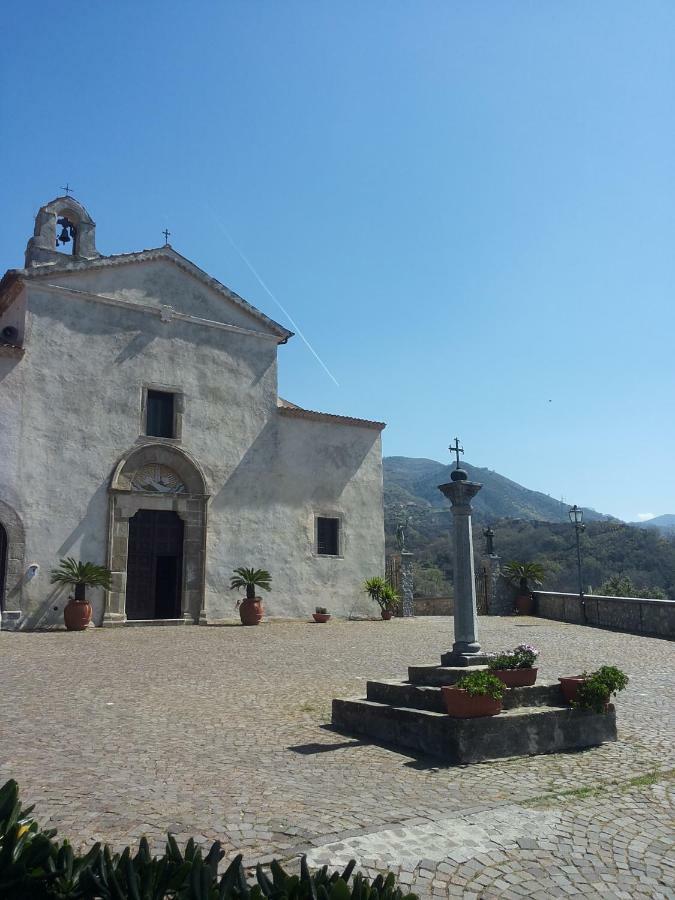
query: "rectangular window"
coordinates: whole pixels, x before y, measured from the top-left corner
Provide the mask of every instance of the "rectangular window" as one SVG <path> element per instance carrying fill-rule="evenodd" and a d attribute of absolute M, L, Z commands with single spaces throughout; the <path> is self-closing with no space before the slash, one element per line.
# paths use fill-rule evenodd
<path fill-rule="evenodd" d="M 340 520 L 337 518 L 317 517 L 317 553 L 321 555 L 339 556 L 339 532 Z"/>
<path fill-rule="evenodd" d="M 175 419 L 174 412 L 174 394 L 167 392 L 148 389 L 147 394 L 146 425 L 146 435 L 170 438 L 175 438 L 174 423 Z"/>

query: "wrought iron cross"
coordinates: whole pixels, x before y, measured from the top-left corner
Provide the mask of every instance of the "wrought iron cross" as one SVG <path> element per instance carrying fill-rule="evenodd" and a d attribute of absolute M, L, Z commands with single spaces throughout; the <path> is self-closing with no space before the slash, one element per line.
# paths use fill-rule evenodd
<path fill-rule="evenodd" d="M 459 469 L 460 467 L 460 462 L 459 455 L 464 453 L 464 449 L 460 446 L 457 436 L 454 440 L 454 445 L 451 444 L 448 449 L 452 452 L 456 454 L 456 468 Z"/>
<path fill-rule="evenodd" d="M 73 189 L 71 189 L 68 182 L 67 182 L 65 187 L 63 186 L 60 188 L 65 191 L 67 197 L 70 193 L 73 193 Z"/>
<path fill-rule="evenodd" d="M 168 244 L 168 238 L 171 233 L 168 229 L 165 229 L 162 233 L 164 234 L 165 238 L 165 244 Z"/>

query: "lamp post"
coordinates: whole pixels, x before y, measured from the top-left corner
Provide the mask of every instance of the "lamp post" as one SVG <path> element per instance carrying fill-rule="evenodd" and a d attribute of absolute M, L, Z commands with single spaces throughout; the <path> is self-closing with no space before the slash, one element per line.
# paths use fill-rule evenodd
<path fill-rule="evenodd" d="M 580 533 L 584 530 L 583 517 L 583 510 L 575 504 L 569 511 L 569 518 L 575 529 L 578 576 L 578 589 L 581 609 L 584 623 L 586 620 L 585 602 L 583 590 L 582 572 L 580 546 Z"/>

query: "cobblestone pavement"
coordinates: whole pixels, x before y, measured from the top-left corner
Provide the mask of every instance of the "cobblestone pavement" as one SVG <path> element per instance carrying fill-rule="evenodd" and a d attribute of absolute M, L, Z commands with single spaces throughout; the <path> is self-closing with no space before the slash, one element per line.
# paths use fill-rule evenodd
<path fill-rule="evenodd" d="M 103 839 L 118 849 L 144 833 L 158 849 L 167 830 L 204 841 L 221 840 L 229 858 L 241 849 L 248 863 L 309 853 L 311 862 L 336 864 L 354 855 L 366 871 L 388 868 L 422 897 L 539 898 L 579 894 L 598 897 L 675 897 L 672 772 L 674 768 L 675 649 L 665 641 L 534 619 L 480 619 L 483 646 L 495 650 L 527 641 L 541 647 L 540 677 L 570 674 L 605 663 L 620 665 L 632 678 L 628 689 L 616 699 L 620 741 L 582 752 L 506 760 L 450 769 L 328 730 L 331 697 L 362 695 L 367 678 L 405 678 L 408 663 L 434 663 L 452 641 L 452 619 L 424 618 L 389 622 L 267 623 L 259 627 L 175 627 L 16 634 L 0 632 L 2 723 L 0 731 L 0 779 L 17 778 L 25 802 L 35 803 L 38 818 L 81 846 Z"/>

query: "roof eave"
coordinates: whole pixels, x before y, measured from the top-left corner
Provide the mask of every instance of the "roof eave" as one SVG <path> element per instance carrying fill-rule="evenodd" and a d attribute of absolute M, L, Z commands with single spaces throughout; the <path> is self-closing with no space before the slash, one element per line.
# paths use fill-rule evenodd
<path fill-rule="evenodd" d="M 386 427 L 386 423 L 376 421 L 309 410 L 294 406 L 286 406 L 278 405 L 277 409 L 278 413 L 286 417 L 325 422 L 336 424 L 367 428 L 379 431 L 381 431 Z"/>

